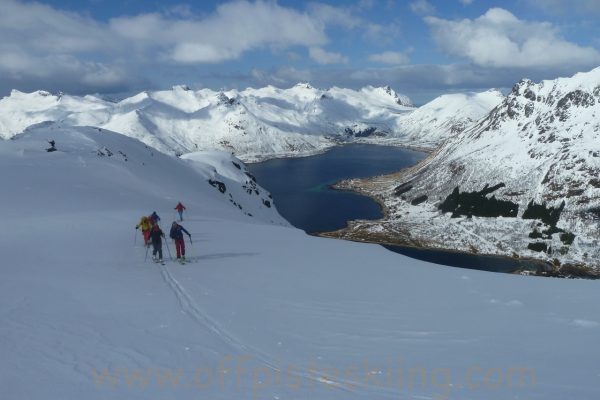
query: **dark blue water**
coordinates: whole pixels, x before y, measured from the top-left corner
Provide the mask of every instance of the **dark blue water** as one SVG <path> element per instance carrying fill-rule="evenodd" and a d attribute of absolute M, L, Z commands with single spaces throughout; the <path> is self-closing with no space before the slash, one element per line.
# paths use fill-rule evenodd
<path fill-rule="evenodd" d="M 403 246 L 383 245 L 388 250 L 413 258 L 437 264 L 463 268 L 495 272 L 511 273 L 522 270 L 535 271 L 544 271 L 551 270 L 551 266 L 541 261 L 519 259 L 515 259 L 507 257 L 481 255 L 457 252 L 423 249 Z"/>
<path fill-rule="evenodd" d="M 281 215 L 293 225 L 310 233 L 332 231 L 345 227 L 347 221 L 355 219 L 380 219 L 382 215 L 379 205 L 371 199 L 353 192 L 333 190 L 328 186 L 341 180 L 349 178 L 368 177 L 390 173 L 415 164 L 425 157 L 424 153 L 393 147 L 355 144 L 334 148 L 323 154 L 309 157 L 277 159 L 255 164 L 248 164 L 248 168 L 252 174 L 256 176 L 258 183 L 272 194 L 277 209 Z"/>
<path fill-rule="evenodd" d="M 378 219 L 383 216 L 379 205 L 372 199 L 352 192 L 333 190 L 328 186 L 344 179 L 373 176 L 391 173 L 415 164 L 427 155 L 423 153 L 395 147 L 355 144 L 335 148 L 323 154 L 302 158 L 277 159 L 255 164 L 248 164 L 249 171 L 256 176 L 258 183 L 272 194 L 277 209 L 281 215 L 293 225 L 310 233 L 333 231 L 345 227 L 348 220 L 365 219 Z M 414 258 L 434 263 L 456 267 L 498 272 L 512 272 L 523 269 L 534 271 L 544 267 L 544 263 L 501 257 L 497 257 L 446 251 L 420 249 L 401 246 L 384 246 L 390 250 Z"/>

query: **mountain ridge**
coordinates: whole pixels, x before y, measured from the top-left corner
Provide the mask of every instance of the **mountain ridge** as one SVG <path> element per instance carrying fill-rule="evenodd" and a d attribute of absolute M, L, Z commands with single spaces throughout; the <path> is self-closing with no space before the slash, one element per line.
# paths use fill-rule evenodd
<path fill-rule="evenodd" d="M 214 91 L 210 89 L 192 90 L 183 84 L 164 91 L 144 91 L 117 102 L 107 100 L 91 95 L 80 97 L 39 91 L 28 93 L 13 91 L 11 95 L 0 100 L 0 138 L 8 139 L 19 134 L 27 127 L 39 122 L 55 121 L 74 126 L 92 126 L 110 130 L 135 138 L 165 153 L 179 155 L 199 150 L 216 149 L 231 151 L 245 161 L 256 161 L 276 157 L 302 156 L 318 153 L 338 144 L 354 141 L 433 149 L 460 125 L 460 129 L 483 115 L 480 109 L 491 109 L 495 104 L 489 100 L 481 101 L 479 108 L 457 107 L 440 118 L 435 134 L 420 135 L 430 121 L 405 118 L 416 111 L 408 97 L 398 94 L 390 86 L 379 87 L 367 86 L 358 90 L 335 87 L 324 89 L 316 88 L 307 83 L 300 83 L 288 89 L 282 89 L 271 86 L 254 89 Z M 456 95 L 450 95 L 448 103 L 467 102 Z"/>
<path fill-rule="evenodd" d="M 505 99 L 485 117 L 451 138 L 427 159 L 411 169 L 376 180 L 355 180 L 344 183 L 341 187 L 352 187 L 379 198 L 388 210 L 387 218 L 377 223 L 354 224 L 344 235 L 393 237 L 395 231 L 399 241 L 455 250 L 536 258 L 552 261 L 556 264 L 582 264 L 598 268 L 600 257 L 596 236 L 600 226 L 600 180 L 600 151 L 597 147 L 600 137 L 600 67 L 589 72 L 536 84 L 529 80 L 520 80 Z M 515 204 L 506 209 L 519 209 L 516 215 L 500 212 L 508 203 Z"/>

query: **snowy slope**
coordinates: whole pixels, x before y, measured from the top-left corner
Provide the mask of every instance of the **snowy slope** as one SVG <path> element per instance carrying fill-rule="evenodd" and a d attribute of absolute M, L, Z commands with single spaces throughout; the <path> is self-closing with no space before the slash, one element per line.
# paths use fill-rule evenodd
<path fill-rule="evenodd" d="M 286 224 L 262 202 L 268 195 L 259 188 L 260 194 L 249 193 L 241 186 L 249 184 L 242 165 L 223 153 L 198 153 L 179 159 L 167 156 L 126 137 L 95 129 L 43 124 L 10 141 L 0 142 L 0 178 L 4 189 L 0 201 L 2 257 L 0 287 L 0 393 L 2 399 L 214 399 L 397 399 L 450 398 L 473 399 L 591 399 L 600 396 L 597 365 L 600 351 L 596 345 L 600 323 L 596 309 L 600 296 L 596 282 L 541 279 L 446 268 L 412 260 L 375 246 L 310 237 Z M 183 267 L 171 262 L 164 266 L 144 262 L 145 251 L 134 228 L 140 216 L 156 210 L 168 227 L 177 200 L 188 206 L 183 224 L 192 233 L 193 245 L 188 244 L 188 257 L 195 261 Z M 58 152 L 44 152 L 48 136 L 56 139 Z M 206 180 L 218 180 L 227 186 L 224 195 Z M 229 193 L 242 209 L 229 202 Z"/>
<path fill-rule="evenodd" d="M 454 136 L 485 116 L 495 107 L 503 101 L 504 97 L 498 90 L 491 90 L 480 93 L 460 93 L 443 95 L 420 107 L 413 112 L 404 114 L 398 118 L 394 131 L 400 135 L 432 148 L 436 147 L 450 137 Z"/>
<path fill-rule="evenodd" d="M 193 91 L 182 85 L 167 91 L 143 92 L 114 104 L 92 96 L 80 97 L 37 92 L 27 94 L 16 91 L 0 101 L 0 138 L 10 138 L 22 132 L 27 126 L 44 121 L 56 121 L 75 126 L 93 126 L 111 130 L 138 139 L 162 152 L 182 154 L 198 150 L 219 149 L 231 151 L 243 159 L 252 160 L 276 157 L 311 154 L 322 151 L 340 141 L 352 140 L 356 137 L 389 135 L 398 115 L 412 110 L 409 99 L 396 93 L 389 87 L 379 88 L 367 87 L 358 91 L 336 88 L 325 90 L 315 88 L 307 84 L 300 84 L 288 89 L 281 89 L 270 86 L 259 89 L 250 88 L 243 91 L 216 92 L 206 89 Z"/>
<path fill-rule="evenodd" d="M 390 212 L 384 228 L 361 226 L 389 238 L 396 238 L 410 241 L 435 247 L 442 247 L 496 254 L 515 255 L 555 260 L 555 264 L 568 263 L 600 267 L 600 250 L 597 239 L 600 226 L 600 119 L 600 67 L 589 72 L 536 84 L 528 80 L 518 82 L 505 100 L 474 126 L 452 138 L 430 157 L 414 168 L 362 186 L 369 192 L 384 199 Z M 438 207 L 458 188 L 459 192 L 449 198 L 457 199 L 461 193 L 482 191 L 487 187 L 491 190 L 482 197 L 510 202 L 519 211 L 512 215 L 507 214 L 496 218 L 489 218 L 476 211 L 456 211 L 460 204 L 446 203 L 447 209 L 443 215 Z M 488 201 L 479 198 L 477 207 Z M 462 205 L 467 200 L 463 194 Z"/>

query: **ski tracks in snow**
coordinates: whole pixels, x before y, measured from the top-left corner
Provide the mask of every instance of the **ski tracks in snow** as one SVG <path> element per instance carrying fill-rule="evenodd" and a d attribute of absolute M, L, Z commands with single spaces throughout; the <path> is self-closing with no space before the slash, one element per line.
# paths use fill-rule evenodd
<path fill-rule="evenodd" d="M 166 266 L 159 266 L 162 278 L 169 287 L 176 297 L 182 312 L 190 317 L 193 321 L 207 329 L 218 337 L 224 343 L 244 356 L 248 356 L 258 361 L 268 368 L 277 373 L 282 373 L 283 369 L 276 364 L 271 358 L 259 350 L 245 344 L 224 328 L 216 321 L 212 318 L 197 304 L 195 300 L 176 279 Z M 324 377 L 307 370 L 308 371 L 297 371 L 293 373 L 295 377 L 316 382 L 314 383 L 326 384 L 330 387 L 353 393 L 361 392 L 359 383 L 339 380 L 335 381 L 328 379 L 324 382 Z M 372 392 L 364 391 L 364 394 L 375 395 Z M 389 396 L 392 393 L 384 393 Z M 289 374 L 289 371 L 284 371 Z"/>
<path fill-rule="evenodd" d="M 195 300 L 176 279 L 166 266 L 161 265 L 160 268 L 162 278 L 175 295 L 183 313 L 187 315 L 198 324 L 204 327 L 217 336 L 224 343 L 238 352 L 242 355 L 258 361 L 259 362 L 276 373 L 280 373 L 284 372 L 298 378 L 313 382 L 316 384 L 326 385 L 329 389 L 338 389 L 345 392 L 363 396 L 390 397 L 394 397 L 398 395 L 396 391 L 388 389 L 382 388 L 375 392 L 361 383 L 343 379 L 322 376 L 314 371 L 306 370 L 294 371 L 296 372 L 285 371 L 270 357 L 259 350 L 245 344 L 224 328 L 216 321 L 212 318 L 197 304 Z"/>
<path fill-rule="evenodd" d="M 160 269 L 162 277 L 175 295 L 183 313 L 189 316 L 192 320 L 208 329 L 219 337 L 223 342 L 239 351 L 246 351 L 245 346 L 236 338 L 230 334 L 197 305 L 194 299 L 176 279 L 165 265 L 161 265 Z"/>

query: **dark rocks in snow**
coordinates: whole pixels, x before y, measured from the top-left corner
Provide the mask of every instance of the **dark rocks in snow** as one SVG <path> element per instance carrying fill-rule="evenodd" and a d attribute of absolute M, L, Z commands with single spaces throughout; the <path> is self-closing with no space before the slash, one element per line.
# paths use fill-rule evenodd
<path fill-rule="evenodd" d="M 257 179 L 256 181 L 256 177 L 248 172 L 245 172 L 245 173 L 252 181 L 256 183 Z"/>
<path fill-rule="evenodd" d="M 569 198 L 575 196 L 579 196 L 584 193 L 585 190 L 583 189 L 571 189 L 567 192 L 567 196 L 565 197 Z"/>
<path fill-rule="evenodd" d="M 231 106 L 238 103 L 237 99 L 235 98 L 230 98 L 222 92 L 220 92 L 217 97 L 218 97 L 219 104 L 227 106 Z"/>
<path fill-rule="evenodd" d="M 527 248 L 533 251 L 538 252 L 543 252 L 541 251 L 548 253 L 548 247 L 546 243 L 542 242 L 532 242 L 530 243 L 529 243 Z"/>
<path fill-rule="evenodd" d="M 263 204 L 268 208 L 272 207 L 271 206 L 271 202 L 268 200 L 262 199 Z"/>
<path fill-rule="evenodd" d="M 537 98 L 535 94 L 531 89 L 527 88 L 524 92 L 524 97 L 527 99 L 532 101 L 536 101 Z"/>
<path fill-rule="evenodd" d="M 109 149 L 107 147 L 103 147 L 103 148 L 97 150 L 97 155 L 101 157 L 106 156 L 110 157 L 113 156 L 113 152 Z"/>
<path fill-rule="evenodd" d="M 506 112 L 507 116 L 511 119 L 515 119 L 519 114 L 519 109 L 520 111 L 521 106 L 516 98 L 514 98 L 509 101 L 507 105 Z"/>
<path fill-rule="evenodd" d="M 241 170 L 241 168 L 240 164 L 236 163 L 237 162 L 232 161 L 232 164 L 239 170 Z"/>
<path fill-rule="evenodd" d="M 218 189 L 221 193 L 225 193 L 226 191 L 226 187 L 224 183 L 216 180 L 209 179 L 209 181 L 208 181 L 211 186 L 218 188 Z"/>
<path fill-rule="evenodd" d="M 426 195 L 421 195 L 411 201 L 411 205 L 415 206 L 424 202 L 428 199 L 428 196 Z"/>
<path fill-rule="evenodd" d="M 575 235 L 572 233 L 570 232 L 560 233 L 560 240 L 566 245 L 571 245 L 573 242 L 575 238 Z"/>
<path fill-rule="evenodd" d="M 505 186 L 503 182 L 492 187 L 485 186 L 481 191 L 473 192 L 460 192 L 458 185 L 453 191 L 438 207 L 443 213 L 452 212 L 452 217 L 455 218 L 460 216 L 497 217 L 516 217 L 518 213 L 518 204 L 505 200 L 498 200 L 493 196 L 487 199 L 487 195 Z"/>
<path fill-rule="evenodd" d="M 405 183 L 398 186 L 394 189 L 394 195 L 397 196 L 401 196 L 401 195 L 406 193 L 412 189 L 413 187 L 413 185 L 409 183 Z"/>
<path fill-rule="evenodd" d="M 245 184 L 246 185 L 242 185 L 242 187 L 246 192 L 246 193 L 250 195 L 256 190 L 252 188 L 254 187 L 250 187 Z M 258 194 L 258 193 L 259 192 L 255 193 Z"/>
<path fill-rule="evenodd" d="M 534 228 L 534 230 L 528 234 L 529 238 L 536 239 L 542 238 L 543 236 L 543 234 L 538 231 L 538 230 Z"/>
<path fill-rule="evenodd" d="M 348 136 L 360 138 L 363 137 L 380 136 L 384 135 L 378 132 L 376 127 L 369 127 L 362 129 L 360 129 L 355 126 L 353 127 L 347 127 L 343 130 L 347 137 Z"/>
<path fill-rule="evenodd" d="M 534 103 L 530 102 L 525 106 L 524 112 L 526 117 L 530 117 L 533 113 L 534 109 Z M 526 128 L 522 129 L 525 130 L 525 129 Z"/>
<path fill-rule="evenodd" d="M 525 219 L 538 219 L 551 227 L 555 227 L 560 217 L 560 215 L 565 206 L 564 200 L 559 207 L 547 207 L 545 203 L 541 204 L 536 204 L 532 199 L 528 204 L 527 208 L 524 212 L 522 218 Z"/>
<path fill-rule="evenodd" d="M 595 101 L 594 97 L 590 94 L 584 91 L 580 90 L 575 90 L 577 91 L 570 92 L 563 97 L 557 102 L 556 109 L 554 115 L 559 118 L 560 122 L 565 122 L 570 115 L 568 111 L 572 106 L 579 107 L 589 107 L 594 105 Z"/>
<path fill-rule="evenodd" d="M 576 91 L 570 92 L 560 99 L 557 104 L 557 108 L 568 108 L 572 105 L 578 107 L 587 107 L 595 105 L 595 101 L 594 97 L 590 94 L 584 91 L 580 90 L 574 90 Z"/>

